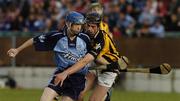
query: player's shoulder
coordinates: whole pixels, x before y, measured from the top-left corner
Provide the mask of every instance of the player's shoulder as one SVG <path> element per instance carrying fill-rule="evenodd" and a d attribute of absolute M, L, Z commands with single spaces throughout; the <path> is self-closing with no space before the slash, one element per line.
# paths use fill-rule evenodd
<path fill-rule="evenodd" d="M 99 30 L 99 31 L 95 39 L 97 43 L 98 42 L 104 42 L 105 35 L 104 34 L 103 30 Z"/>
<path fill-rule="evenodd" d="M 104 32 L 109 33 L 109 27 L 107 23 L 102 21 L 100 25 L 100 29 L 106 31 Z"/>
<path fill-rule="evenodd" d="M 100 24 L 101 29 L 105 29 L 104 30 L 110 27 L 108 25 L 107 23 L 102 21 Z"/>
<path fill-rule="evenodd" d="M 101 36 L 101 37 L 105 37 L 107 33 L 105 32 L 107 31 L 101 30 L 99 32 Z"/>
<path fill-rule="evenodd" d="M 78 36 L 83 39 L 88 40 L 90 40 L 90 38 L 87 34 L 83 33 L 79 33 L 79 35 Z"/>
<path fill-rule="evenodd" d="M 102 36 L 106 38 L 107 37 L 113 38 L 112 37 L 110 32 L 108 32 L 104 31 L 106 30 L 100 30 L 103 35 Z"/>
<path fill-rule="evenodd" d="M 107 27 L 108 25 L 106 22 L 102 21 L 101 23 L 103 27 Z"/>
<path fill-rule="evenodd" d="M 56 30 L 54 31 L 50 31 L 46 33 L 46 36 L 55 37 L 62 37 L 66 35 L 61 31 Z"/>

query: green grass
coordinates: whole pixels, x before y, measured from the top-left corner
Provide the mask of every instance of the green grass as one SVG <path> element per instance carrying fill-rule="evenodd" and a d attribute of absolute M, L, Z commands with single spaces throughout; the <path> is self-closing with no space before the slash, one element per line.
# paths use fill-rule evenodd
<path fill-rule="evenodd" d="M 180 93 L 161 93 L 145 92 L 125 92 L 118 90 L 113 90 L 112 101 L 179 101 L 180 97 Z M 43 90 L 33 89 L 13 89 L 15 90 L 9 89 L 0 89 L 0 101 L 39 101 L 39 99 Z M 87 97 L 86 96 L 86 101 L 87 101 Z"/>
<path fill-rule="evenodd" d="M 41 97 L 42 90 L 32 89 L 0 89 L 0 101 L 39 101 L 40 95 Z"/>
<path fill-rule="evenodd" d="M 122 92 L 115 90 L 114 89 L 113 94 L 112 101 L 179 101 L 180 99 L 180 93 L 163 93 L 147 92 Z"/>

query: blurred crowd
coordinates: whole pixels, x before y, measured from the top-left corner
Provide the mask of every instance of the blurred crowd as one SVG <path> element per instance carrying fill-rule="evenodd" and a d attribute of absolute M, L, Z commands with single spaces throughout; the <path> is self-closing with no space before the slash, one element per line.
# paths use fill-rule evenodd
<path fill-rule="evenodd" d="M 34 32 L 45 32 L 62 28 L 63 26 L 66 13 L 73 10 L 78 12 L 85 13 L 92 2 L 97 2 L 101 3 L 104 9 L 104 22 L 108 23 L 110 30 L 114 36 L 118 36 L 141 37 L 143 36 L 148 37 L 160 37 L 160 38 L 164 37 L 165 31 L 180 31 L 180 0 L 0 0 L 0 31 L 11 31 Z"/>

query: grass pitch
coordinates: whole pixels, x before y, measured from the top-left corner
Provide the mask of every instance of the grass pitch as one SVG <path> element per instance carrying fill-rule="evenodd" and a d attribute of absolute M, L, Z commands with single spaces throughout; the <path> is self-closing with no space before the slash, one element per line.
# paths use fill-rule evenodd
<path fill-rule="evenodd" d="M 131 92 L 127 91 L 113 90 L 112 99 L 112 101 L 179 101 L 180 97 L 180 93 L 161 93 L 145 92 Z M 0 89 L 0 101 L 39 101 L 39 99 L 43 90 L 35 89 Z M 85 101 L 89 101 L 87 99 L 89 95 L 89 93 L 86 97 Z"/>

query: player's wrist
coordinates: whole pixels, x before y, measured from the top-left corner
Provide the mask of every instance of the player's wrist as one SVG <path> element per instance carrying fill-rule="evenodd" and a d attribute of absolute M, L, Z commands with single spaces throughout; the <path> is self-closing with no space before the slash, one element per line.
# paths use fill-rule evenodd
<path fill-rule="evenodd" d="M 70 75 L 68 71 L 64 71 L 64 73 L 63 71 L 64 75 L 69 76 Z"/>
<path fill-rule="evenodd" d="M 18 53 L 22 50 L 19 46 L 18 48 L 15 48 Z"/>

